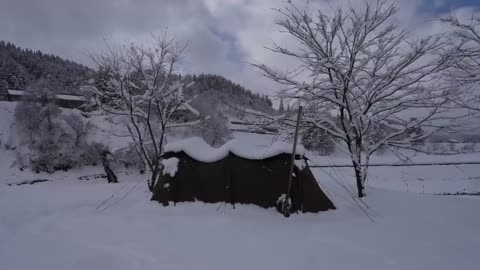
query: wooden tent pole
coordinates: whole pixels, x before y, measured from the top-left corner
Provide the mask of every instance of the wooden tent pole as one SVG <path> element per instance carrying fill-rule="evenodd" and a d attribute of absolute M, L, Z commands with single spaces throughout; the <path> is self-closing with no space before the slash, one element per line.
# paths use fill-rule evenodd
<path fill-rule="evenodd" d="M 301 117 L 302 110 L 302 106 L 299 106 L 298 111 L 296 127 L 294 137 L 293 147 L 292 152 L 288 178 L 288 186 L 287 191 L 283 205 L 282 210 L 285 217 L 289 217 L 290 213 L 290 209 L 291 207 L 289 204 L 291 190 L 292 182 L 292 177 L 294 169 L 294 164 L 296 153 L 296 149 L 298 137 L 299 128 Z"/>

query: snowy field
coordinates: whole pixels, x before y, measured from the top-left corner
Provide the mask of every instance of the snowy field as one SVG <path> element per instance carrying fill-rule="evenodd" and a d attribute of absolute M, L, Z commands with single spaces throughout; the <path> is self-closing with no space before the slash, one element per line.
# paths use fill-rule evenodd
<path fill-rule="evenodd" d="M 102 172 L 101 167 L 90 167 L 51 174 L 22 171 L 12 165 L 15 159 L 14 152 L 0 148 L 0 270 L 27 269 L 49 270 L 80 269 L 209 269 L 383 269 L 477 269 L 480 264 L 480 196 L 439 196 L 434 193 L 480 192 L 480 165 L 420 167 L 373 167 L 367 185 L 367 197 L 362 201 L 353 199 L 355 192 L 351 168 L 318 168 L 313 170 L 321 186 L 337 206 L 338 210 L 314 214 L 297 214 L 287 219 L 272 209 L 265 209 L 250 205 L 238 205 L 234 208 L 224 204 L 182 203 L 174 207 L 163 207 L 156 202 L 149 201 L 150 196 L 143 176 L 133 171 L 119 171 L 119 184 L 107 184 L 105 179 L 94 177 Z M 250 145 L 269 146 L 275 141 L 275 137 L 237 134 L 237 138 Z M 342 162 L 346 159 L 340 155 L 326 158 L 310 155 L 313 164 Z M 11 119 L 0 117 L 0 138 L 4 141 Z M 450 157 L 411 157 L 418 160 L 435 159 L 469 160 L 477 156 Z M 18 186 L 14 184 L 35 179 L 47 179 L 47 182 Z M 401 162 L 393 156 L 376 157 L 377 161 Z"/>
<path fill-rule="evenodd" d="M 362 269 L 478 269 L 480 242 L 480 200 L 472 198 L 415 194 L 368 187 L 365 202 L 369 207 L 366 212 L 375 219 L 373 223 L 336 182 L 325 179 L 322 186 L 327 189 L 337 206 L 338 210 L 315 214 L 299 214 L 287 219 L 272 209 L 264 209 L 249 205 L 233 207 L 222 204 L 183 203 L 173 207 L 163 207 L 158 203 L 149 201 L 150 195 L 141 176 L 120 174 L 120 184 L 106 184 L 104 179 L 79 180 L 60 177 L 52 182 L 18 186 L 2 185 L 0 189 L 0 255 L 1 269 L 240 269 L 349 269 L 358 266 Z M 91 170 L 82 172 L 92 174 Z"/>

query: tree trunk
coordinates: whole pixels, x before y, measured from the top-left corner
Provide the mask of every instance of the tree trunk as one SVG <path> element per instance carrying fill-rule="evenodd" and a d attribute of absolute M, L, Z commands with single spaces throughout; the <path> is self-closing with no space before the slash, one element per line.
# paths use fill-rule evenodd
<path fill-rule="evenodd" d="M 156 168 L 151 172 L 151 176 L 149 181 L 148 182 L 148 187 L 150 192 L 153 192 L 153 190 L 155 186 L 157 179 L 159 176 L 159 172 L 158 168 Z"/>
<path fill-rule="evenodd" d="M 358 135 L 355 141 L 355 148 L 353 164 L 355 172 L 356 182 L 357 187 L 358 197 L 361 198 L 366 196 L 364 188 L 364 179 L 365 179 L 363 174 L 364 172 L 362 169 L 362 137 Z M 368 158 L 367 161 L 368 163 Z"/>
<path fill-rule="evenodd" d="M 110 165 L 106 157 L 104 157 L 102 162 L 104 169 L 106 173 L 108 183 L 118 183 L 118 181 L 117 177 L 113 171 L 110 167 Z"/>
<path fill-rule="evenodd" d="M 361 167 L 359 166 L 354 162 L 353 166 L 354 166 L 356 181 L 357 189 L 359 198 L 365 197 L 364 184 L 363 180 Z"/>
<path fill-rule="evenodd" d="M 163 150 L 163 142 L 165 137 L 165 133 L 163 130 L 165 130 L 165 126 L 163 124 L 162 127 L 162 131 L 156 154 L 157 155 L 156 157 L 155 164 L 151 173 L 151 177 L 149 182 L 148 183 L 148 187 L 151 193 L 152 192 L 157 181 L 157 179 L 160 175 L 160 171 L 164 168 L 161 162 L 162 161 L 162 157 L 161 157 Z"/>

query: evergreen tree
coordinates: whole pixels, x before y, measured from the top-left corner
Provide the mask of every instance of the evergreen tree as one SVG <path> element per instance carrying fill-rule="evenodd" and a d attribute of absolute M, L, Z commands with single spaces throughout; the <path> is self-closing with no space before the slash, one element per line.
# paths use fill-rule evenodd
<path fill-rule="evenodd" d="M 13 89 L 23 89 L 29 84 L 29 80 L 28 75 L 24 67 L 20 65 L 14 60 L 9 57 L 0 65 L 0 80 L 6 81 L 8 85 L 8 88 Z"/>
<path fill-rule="evenodd" d="M 112 76 L 111 71 L 107 68 L 100 67 L 98 71 L 96 72 L 94 80 L 94 85 L 102 94 L 100 98 L 100 102 L 103 104 L 106 104 L 110 106 L 113 106 L 115 101 L 118 97 L 112 84 Z"/>
<path fill-rule="evenodd" d="M 0 80 L 5 80 L 9 84 L 9 88 L 18 89 L 26 89 L 30 83 L 41 78 L 47 78 L 50 82 L 54 82 L 59 86 L 53 91 L 62 92 L 76 92 L 81 84 L 91 78 L 93 70 L 68 60 L 65 60 L 57 56 L 45 54 L 39 51 L 35 51 L 28 49 L 22 49 L 9 42 L 0 41 Z"/>

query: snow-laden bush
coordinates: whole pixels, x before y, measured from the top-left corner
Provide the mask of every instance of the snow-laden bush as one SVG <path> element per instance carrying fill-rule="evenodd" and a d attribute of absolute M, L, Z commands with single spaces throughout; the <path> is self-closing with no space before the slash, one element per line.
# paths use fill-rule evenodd
<path fill-rule="evenodd" d="M 320 129 L 309 129 L 302 132 L 302 142 L 303 146 L 307 149 L 315 152 L 321 155 L 328 155 L 332 154 L 335 150 L 335 143 L 331 135 L 324 131 Z"/>
<path fill-rule="evenodd" d="M 199 124 L 198 127 L 195 127 L 194 132 L 195 135 L 200 137 L 204 140 L 210 145 L 214 147 L 217 147 L 222 145 L 231 138 L 231 132 L 228 127 L 228 119 L 220 113 L 215 113 L 210 115 Z"/>
<path fill-rule="evenodd" d="M 210 145 L 214 147 L 220 146 L 222 145 L 231 138 L 231 132 L 229 128 L 229 121 L 224 113 L 225 107 L 216 100 L 214 96 L 210 95 L 204 95 L 206 96 L 198 97 L 195 101 L 195 108 L 199 111 L 203 118 L 200 124 L 196 126 L 192 127 L 193 131 L 193 136 L 197 136 L 202 138 L 204 140 Z"/>
<path fill-rule="evenodd" d="M 200 137 L 211 146 L 215 147 L 219 147 L 232 138 L 232 133 L 229 127 L 229 120 L 224 114 L 228 114 L 225 109 L 214 96 L 203 95 L 198 97 L 192 102 L 192 106 L 199 112 L 201 118 L 198 124 L 191 126 L 179 127 L 169 130 L 168 136 L 172 138 L 183 139 L 194 137 Z M 205 91 L 213 95 L 214 91 Z"/>
<path fill-rule="evenodd" d="M 28 91 L 22 102 L 18 103 L 15 112 L 15 116 L 18 140 L 17 155 L 19 164 L 23 167 L 29 167 L 35 171 L 41 171 L 52 172 L 58 170 L 67 170 L 73 167 L 78 166 L 97 163 L 99 159 L 98 148 L 98 144 L 91 144 L 87 142 L 86 138 L 90 128 L 90 124 L 86 123 L 82 116 L 73 112 L 63 112 L 55 103 L 55 94 L 44 88 L 40 87 L 32 91 Z"/>

